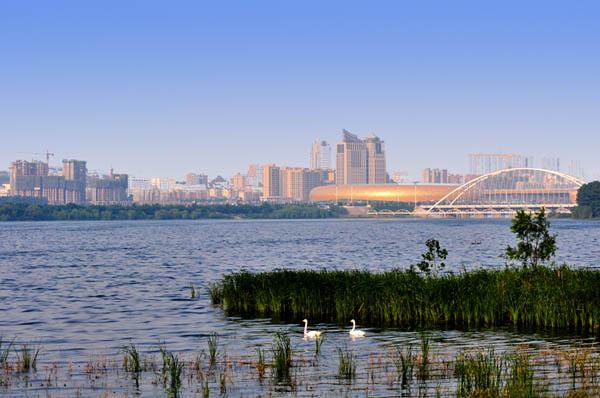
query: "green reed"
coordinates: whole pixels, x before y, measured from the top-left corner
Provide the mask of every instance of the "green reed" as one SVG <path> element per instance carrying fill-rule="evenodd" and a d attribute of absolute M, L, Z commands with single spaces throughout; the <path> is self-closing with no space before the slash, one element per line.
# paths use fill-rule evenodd
<path fill-rule="evenodd" d="M 468 352 L 463 351 L 457 355 L 454 365 L 454 373 L 457 380 L 457 396 L 461 397 L 482 396 L 498 396 L 502 387 L 502 377 L 505 367 L 505 363 L 502 357 L 495 355 L 494 350 L 492 349 L 486 351 Z"/>
<path fill-rule="evenodd" d="M 208 344 L 209 360 L 210 366 L 214 366 L 216 362 L 218 354 L 219 340 L 219 336 L 215 333 L 214 333 L 210 336 L 209 336 L 207 344 Z"/>
<path fill-rule="evenodd" d="M 259 273 L 241 272 L 225 275 L 221 281 L 211 287 L 210 293 L 213 303 L 221 305 L 228 313 L 255 316 L 265 316 L 292 321 L 308 317 L 314 320 L 346 324 L 348 319 L 360 317 L 367 326 L 452 326 L 473 327 L 511 325 L 551 329 L 564 329 L 590 331 L 600 328 L 600 271 L 588 269 L 572 269 L 566 266 L 554 268 L 538 267 L 525 269 L 511 268 L 496 270 L 480 270 L 436 276 L 426 276 L 411 270 L 393 270 L 384 272 L 311 270 L 279 270 Z"/>
<path fill-rule="evenodd" d="M 133 343 L 123 349 L 123 368 L 126 372 L 130 372 L 136 384 L 136 387 L 139 388 L 139 376 L 142 369 L 142 361 L 141 356 L 138 349 Z"/>
<path fill-rule="evenodd" d="M 395 364 L 397 371 L 398 376 L 398 380 L 401 384 L 402 387 L 406 387 L 413 378 L 413 373 L 416 362 L 416 359 L 413 353 L 412 345 L 409 345 L 407 349 L 405 350 L 398 348 L 396 353 Z"/>
<path fill-rule="evenodd" d="M 290 371 L 292 364 L 292 352 L 291 341 L 288 333 L 284 332 L 276 332 L 272 350 L 273 354 L 273 365 L 275 378 L 279 382 L 290 382 Z"/>
<path fill-rule="evenodd" d="M 163 377 L 163 382 L 166 388 L 167 394 L 170 397 L 177 397 L 179 394 L 179 390 L 181 386 L 181 377 L 185 363 L 179 359 L 178 355 L 168 351 L 161 346 L 161 352 L 163 359 L 163 367 L 162 371 Z"/>
<path fill-rule="evenodd" d="M 7 365 L 10 352 L 14 344 L 14 339 L 7 344 L 5 346 L 2 335 L 1 337 L 0 335 L 0 367 L 5 367 L 3 366 Z"/>
<path fill-rule="evenodd" d="M 18 370 L 24 373 L 37 370 L 37 362 L 41 346 L 32 346 L 26 343 L 22 343 L 20 349 L 15 351 L 17 358 Z"/>
<path fill-rule="evenodd" d="M 354 379 L 356 375 L 356 358 L 354 354 L 346 348 L 338 348 L 338 378 L 343 379 L 350 381 Z"/>
<path fill-rule="evenodd" d="M 315 356 L 317 356 L 320 354 L 322 345 L 324 340 L 324 337 L 320 336 L 318 336 L 314 339 L 315 341 Z"/>

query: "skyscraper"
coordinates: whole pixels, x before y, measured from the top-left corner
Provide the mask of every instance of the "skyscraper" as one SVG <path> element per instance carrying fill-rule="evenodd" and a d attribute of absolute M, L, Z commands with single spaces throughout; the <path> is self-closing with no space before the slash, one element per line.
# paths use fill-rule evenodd
<path fill-rule="evenodd" d="M 37 195 L 32 191 L 34 190 L 33 185 L 35 178 L 31 177 L 25 178 L 19 178 L 17 177 L 30 176 L 38 176 L 36 177 L 48 176 L 48 164 L 41 161 L 30 161 L 19 160 L 12 162 L 10 169 L 10 179 L 11 195 L 15 196 L 41 196 L 41 192 Z"/>
<path fill-rule="evenodd" d="M 367 155 L 367 184 L 383 184 L 387 183 L 386 159 L 385 160 L 384 142 L 378 137 L 372 134 L 366 139 Z"/>
<path fill-rule="evenodd" d="M 331 147 L 326 141 L 317 140 L 312 144 L 311 149 L 311 154 L 310 169 L 319 169 L 326 170 L 330 169 Z"/>
<path fill-rule="evenodd" d="M 280 167 L 273 164 L 269 164 L 262 167 L 263 173 L 263 200 L 278 200 L 281 196 L 281 189 L 280 180 L 281 174 Z"/>
<path fill-rule="evenodd" d="M 387 180 L 386 162 L 385 157 L 384 142 L 377 137 L 372 135 L 365 140 L 361 140 L 355 135 L 343 129 L 343 139 L 336 146 L 336 182 L 338 185 L 355 184 L 385 184 Z"/>
<path fill-rule="evenodd" d="M 66 184 L 65 195 L 65 203 L 82 204 L 86 202 L 86 196 L 87 174 L 86 161 L 74 160 L 75 159 L 65 160 L 63 162 L 63 175 Z"/>

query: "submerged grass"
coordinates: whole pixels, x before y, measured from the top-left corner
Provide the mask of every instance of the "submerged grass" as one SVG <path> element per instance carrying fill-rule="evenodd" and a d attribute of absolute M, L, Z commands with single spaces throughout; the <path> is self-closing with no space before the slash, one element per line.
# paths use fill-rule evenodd
<path fill-rule="evenodd" d="M 223 280 L 211 287 L 210 295 L 214 304 L 219 304 L 229 313 L 254 316 L 267 316 L 287 320 L 307 318 L 344 324 L 351 318 L 361 317 L 364 323 L 373 326 L 396 326 L 439 325 L 472 327 L 509 325 L 553 329 L 576 329 L 590 332 L 600 329 L 600 271 L 588 269 L 571 269 L 565 265 L 560 267 L 508 268 L 497 270 L 480 270 L 437 276 L 425 276 L 411 270 L 394 270 L 378 273 L 358 270 L 348 271 L 279 270 L 259 273 L 241 272 L 226 275 Z"/>

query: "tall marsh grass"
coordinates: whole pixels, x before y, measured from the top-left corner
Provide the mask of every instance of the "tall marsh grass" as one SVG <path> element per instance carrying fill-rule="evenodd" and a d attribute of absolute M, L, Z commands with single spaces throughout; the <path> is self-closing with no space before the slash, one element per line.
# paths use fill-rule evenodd
<path fill-rule="evenodd" d="M 525 269 L 509 268 L 498 270 L 476 270 L 453 275 L 425 276 L 410 270 L 393 270 L 384 272 L 350 271 L 279 270 L 259 273 L 241 272 L 226 275 L 220 282 L 212 286 L 210 293 L 214 304 L 220 304 L 228 313 L 255 316 L 268 316 L 289 321 L 305 318 L 344 325 L 351 318 L 360 317 L 364 323 L 373 326 L 459 326 L 472 327 L 510 325 L 551 329 L 565 329 L 591 331 L 600 328 L 600 271 L 588 269 L 572 269 L 566 266 L 556 268 L 538 267 Z"/>

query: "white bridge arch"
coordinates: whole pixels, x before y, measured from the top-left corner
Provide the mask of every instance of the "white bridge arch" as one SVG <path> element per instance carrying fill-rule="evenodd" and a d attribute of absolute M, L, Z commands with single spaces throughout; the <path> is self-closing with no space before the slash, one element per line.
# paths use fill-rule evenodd
<path fill-rule="evenodd" d="M 470 216 L 491 217 L 510 217 L 519 209 L 533 211 L 544 208 L 551 212 L 560 213 L 567 213 L 575 206 L 577 190 L 585 183 L 576 177 L 552 170 L 537 168 L 510 168 L 492 172 L 473 179 L 450 192 L 432 206 L 422 206 L 417 210 L 418 214 L 427 216 L 466 217 Z"/>

